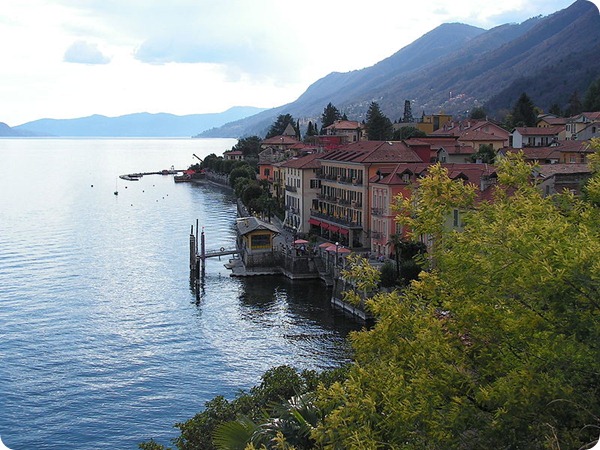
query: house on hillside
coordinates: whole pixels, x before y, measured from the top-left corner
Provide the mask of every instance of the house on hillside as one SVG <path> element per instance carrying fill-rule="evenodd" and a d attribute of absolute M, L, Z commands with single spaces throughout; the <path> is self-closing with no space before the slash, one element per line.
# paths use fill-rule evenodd
<path fill-rule="evenodd" d="M 228 150 L 230 151 L 225 151 L 223 154 L 223 158 L 226 160 L 243 160 L 243 155 L 242 151 L 236 150 Z"/>
<path fill-rule="evenodd" d="M 325 128 L 325 136 L 341 136 L 340 144 L 346 144 L 362 140 L 364 136 L 364 125 L 358 121 L 338 120 L 332 124 Z"/>
<path fill-rule="evenodd" d="M 586 164 L 554 164 L 539 166 L 536 170 L 536 175 L 538 182 L 538 187 L 542 192 L 544 196 L 547 196 L 568 191 L 580 196 L 582 187 L 591 176 L 591 168 Z"/>
<path fill-rule="evenodd" d="M 589 139 L 592 137 L 597 137 L 600 133 L 600 112 L 585 112 L 569 118 L 565 126 L 566 135 L 565 139 L 574 140 L 584 140 Z"/>
<path fill-rule="evenodd" d="M 565 128 L 559 125 L 549 127 L 516 127 L 511 134 L 511 147 L 519 149 L 529 147 L 546 147 L 557 141 L 565 139 Z"/>
<path fill-rule="evenodd" d="M 550 114 L 543 114 L 538 116 L 536 127 L 547 127 L 560 126 L 565 127 L 568 120 L 568 118 L 558 117 L 554 115 Z"/>
<path fill-rule="evenodd" d="M 384 168 L 401 162 L 412 163 L 421 163 L 430 159 L 431 151 L 430 145 L 419 141 L 412 143 L 408 141 L 360 141 L 342 147 L 342 148 L 324 153 L 319 159 L 321 166 L 320 172 L 321 188 L 317 197 L 313 201 L 309 222 L 312 231 L 328 240 L 353 248 L 368 246 L 371 208 L 369 196 L 369 180 Z"/>
<path fill-rule="evenodd" d="M 393 257 L 395 250 L 392 235 L 404 237 L 407 231 L 395 221 L 395 214 L 391 205 L 394 199 L 398 194 L 408 199 L 412 194 L 412 187 L 418 185 L 420 179 L 426 175 L 431 164 L 397 164 L 387 171 L 384 167 L 381 173 L 370 179 L 369 195 L 371 200 L 371 219 L 370 246 L 372 252 L 386 256 Z M 491 187 L 495 185 L 497 180 L 497 175 L 494 167 L 487 164 L 470 163 L 462 164 L 441 164 L 448 172 L 448 176 L 454 181 L 473 184 L 477 187 L 479 201 L 491 198 Z M 464 211 L 454 210 L 446 220 L 446 227 L 460 230 L 463 226 L 463 217 Z M 422 240 L 425 244 L 430 245 L 429 239 L 423 236 Z"/>

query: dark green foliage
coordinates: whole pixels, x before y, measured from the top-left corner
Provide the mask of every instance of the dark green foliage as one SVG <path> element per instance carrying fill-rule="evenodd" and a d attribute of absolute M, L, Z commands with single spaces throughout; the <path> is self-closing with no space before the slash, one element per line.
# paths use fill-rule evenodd
<path fill-rule="evenodd" d="M 583 110 L 583 106 L 581 102 L 577 91 L 574 91 L 569 99 L 569 104 L 565 113 L 567 117 L 574 116 L 580 114 Z"/>
<path fill-rule="evenodd" d="M 394 131 L 392 139 L 395 140 L 401 140 L 413 138 L 424 137 L 428 135 L 426 133 L 414 127 L 410 126 L 405 126 L 407 127 L 402 127 Z"/>
<path fill-rule="evenodd" d="M 256 180 L 256 174 L 253 168 L 248 165 L 244 164 L 245 165 L 240 165 L 236 167 L 229 172 L 229 180 L 230 186 L 235 187 L 237 178 L 246 178 L 250 180 Z"/>
<path fill-rule="evenodd" d="M 365 125 L 369 141 L 370 140 L 389 140 L 393 138 L 393 125 L 390 119 L 383 114 L 379 106 L 376 102 L 372 102 L 367 112 Z"/>
<path fill-rule="evenodd" d="M 559 104 L 557 103 L 553 103 L 550 108 L 548 112 L 558 117 L 562 117 L 563 113 L 563 112 Z"/>
<path fill-rule="evenodd" d="M 535 111 L 535 107 L 532 101 L 526 93 L 523 92 L 515 104 L 512 111 L 512 127 L 532 127 L 536 126 L 537 116 Z"/>
<path fill-rule="evenodd" d="M 382 287 L 391 287 L 395 285 L 397 280 L 397 275 L 395 266 L 390 261 L 386 261 L 380 270 L 380 283 Z"/>
<path fill-rule="evenodd" d="M 484 108 L 480 106 L 476 107 L 474 107 L 471 111 L 468 118 L 477 120 L 481 119 L 483 120 L 487 118 L 487 114 Z"/>
<path fill-rule="evenodd" d="M 341 115 L 338 109 L 330 103 L 325 107 L 325 108 L 322 114 L 321 119 L 321 134 L 325 134 L 323 130 L 327 127 L 331 125 L 336 121 L 341 119 Z"/>
<path fill-rule="evenodd" d="M 600 111 L 600 77 L 593 82 L 589 86 L 584 98 L 583 107 L 586 112 L 591 112 Z"/>
<path fill-rule="evenodd" d="M 248 137 L 242 138 L 230 149 L 236 151 L 241 151 L 244 157 L 244 158 L 251 157 L 257 157 L 261 150 L 261 138 L 258 136 L 252 136 Z"/>
<path fill-rule="evenodd" d="M 285 114 L 283 115 L 279 115 L 276 120 L 270 128 L 265 137 L 267 139 L 275 136 L 279 136 L 283 134 L 287 127 L 290 123 L 295 129 L 295 125 L 296 121 L 290 114 Z M 296 132 L 297 135 L 297 129 Z"/>
<path fill-rule="evenodd" d="M 313 121 L 309 121 L 307 128 L 306 134 L 305 135 L 305 139 L 306 139 L 319 134 L 317 128 L 316 123 L 314 126 L 312 122 Z"/>
<path fill-rule="evenodd" d="M 311 407 L 305 394 L 315 391 L 320 383 L 326 387 L 345 378 L 347 372 L 345 368 L 318 373 L 314 371 L 306 370 L 300 372 L 288 366 L 280 366 L 268 370 L 261 378 L 261 383 L 247 391 L 240 391 L 231 402 L 222 396 L 218 396 L 206 403 L 204 410 L 185 422 L 175 424 L 182 434 L 172 441 L 178 450 L 216 450 L 213 440 L 216 433 L 221 443 L 228 438 L 232 438 L 243 436 L 243 430 L 256 429 L 260 425 L 264 431 L 278 422 L 276 418 L 286 419 L 288 425 L 296 425 L 289 429 L 300 433 L 285 437 L 298 444 L 309 442 L 302 428 L 306 419 L 313 420 L 317 410 Z M 139 445 L 142 450 L 164 450 L 165 447 L 151 440 Z M 224 425 L 235 421 L 239 423 L 236 425 Z M 295 410 L 302 415 L 297 417 Z M 224 426 L 220 433 L 215 432 Z"/>
<path fill-rule="evenodd" d="M 480 162 L 489 164 L 493 164 L 495 160 L 496 153 L 494 150 L 492 145 L 486 144 L 481 144 L 477 153 L 473 154 L 471 157 L 472 162 L 480 161 Z"/>

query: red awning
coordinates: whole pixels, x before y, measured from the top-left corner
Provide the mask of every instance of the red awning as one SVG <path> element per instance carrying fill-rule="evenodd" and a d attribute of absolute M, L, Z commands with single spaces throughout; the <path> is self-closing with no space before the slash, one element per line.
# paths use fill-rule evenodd
<path fill-rule="evenodd" d="M 318 226 L 322 223 L 321 222 L 315 219 L 310 218 L 308 222 L 309 222 L 309 224 L 313 225 Z"/>
<path fill-rule="evenodd" d="M 329 228 L 329 224 L 325 223 L 326 222 L 321 222 L 320 227 L 326 230 L 330 229 Z"/>
<path fill-rule="evenodd" d="M 330 225 L 329 228 L 330 231 L 335 232 L 339 231 L 340 229 L 339 227 L 334 225 Z"/>
<path fill-rule="evenodd" d="M 339 232 L 344 235 L 348 235 L 349 234 L 349 230 L 348 229 L 340 228 L 339 227 Z"/>

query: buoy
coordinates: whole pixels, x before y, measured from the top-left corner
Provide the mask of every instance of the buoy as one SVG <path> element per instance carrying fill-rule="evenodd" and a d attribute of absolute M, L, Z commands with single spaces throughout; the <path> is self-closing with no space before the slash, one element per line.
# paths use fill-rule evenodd
<path fill-rule="evenodd" d="M 118 195 L 118 191 L 114 191 L 114 195 Z"/>

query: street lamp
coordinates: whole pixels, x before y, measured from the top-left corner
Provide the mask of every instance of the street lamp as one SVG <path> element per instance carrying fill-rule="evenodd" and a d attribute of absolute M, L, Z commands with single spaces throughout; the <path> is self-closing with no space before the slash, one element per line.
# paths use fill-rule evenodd
<path fill-rule="evenodd" d="M 338 267 L 338 256 L 339 242 L 336 242 L 335 244 L 336 248 L 335 255 L 335 266 Z"/>

